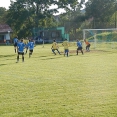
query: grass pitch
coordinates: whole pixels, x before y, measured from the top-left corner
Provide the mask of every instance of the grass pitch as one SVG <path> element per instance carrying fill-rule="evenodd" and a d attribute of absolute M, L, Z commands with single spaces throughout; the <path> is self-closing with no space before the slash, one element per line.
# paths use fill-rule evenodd
<path fill-rule="evenodd" d="M 100 51 L 102 50 L 93 50 L 89 52 L 85 52 L 83 56 L 80 52 L 77 57 L 75 52 L 74 54 L 72 50 L 77 48 L 75 47 L 70 48 L 70 51 L 69 57 L 65 57 L 62 55 L 57 54 L 56 56 L 52 54 L 51 49 L 51 45 L 44 45 L 44 49 L 41 44 L 35 47 L 33 55 L 29 58 L 27 53 L 25 56 L 25 61 L 23 64 L 21 58 L 19 62 L 20 63 L 16 63 L 16 58 L 17 54 L 14 53 L 13 46 L 1 46 L 0 49 L 0 117 L 116 117 L 117 115 L 117 50 L 111 49 L 113 50 Z M 63 48 L 61 46 L 59 51 L 63 52 Z"/>

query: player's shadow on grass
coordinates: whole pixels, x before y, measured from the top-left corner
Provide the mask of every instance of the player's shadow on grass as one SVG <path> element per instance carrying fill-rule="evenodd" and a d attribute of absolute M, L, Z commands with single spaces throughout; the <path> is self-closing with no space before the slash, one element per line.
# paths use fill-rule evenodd
<path fill-rule="evenodd" d="M 6 65 L 8 64 L 0 64 L 0 66 Z"/>
<path fill-rule="evenodd" d="M 33 58 L 44 58 L 49 56 L 38 56 L 34 57 L 33 55 Z"/>
<path fill-rule="evenodd" d="M 46 56 L 38 56 L 41 57 L 48 57 Z"/>
<path fill-rule="evenodd" d="M 0 58 L 12 57 L 16 55 L 0 55 Z"/>
<path fill-rule="evenodd" d="M 12 58 L 14 59 L 4 59 L 7 60 L 16 60 L 16 58 Z"/>
<path fill-rule="evenodd" d="M 59 57 L 54 57 L 42 59 L 40 60 L 48 60 L 61 58 L 61 56 L 57 56 Z"/>
<path fill-rule="evenodd" d="M 8 57 L 12 57 L 16 55 L 0 55 L 0 58 L 5 58 L 5 60 L 15 60 L 15 58 L 10 58 Z"/>
<path fill-rule="evenodd" d="M 32 57 L 35 58 L 41 58 L 51 57 L 53 55 L 54 56 L 58 56 L 53 54 L 52 55 L 48 55 L 44 56 Z M 42 58 L 41 61 L 42 60 L 43 60 Z M 46 59 L 44 59 L 44 60 L 45 60 Z"/>
<path fill-rule="evenodd" d="M 71 56 L 78 56 L 80 55 L 73 54 L 68 55 Z"/>

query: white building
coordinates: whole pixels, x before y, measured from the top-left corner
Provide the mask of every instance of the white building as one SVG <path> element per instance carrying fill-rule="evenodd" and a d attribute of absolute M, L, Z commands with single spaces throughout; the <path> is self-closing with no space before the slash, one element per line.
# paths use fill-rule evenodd
<path fill-rule="evenodd" d="M 10 25 L 4 24 L 0 24 L 0 43 L 4 43 L 5 39 L 7 41 L 5 42 L 10 42 L 10 34 L 14 31 L 8 26 Z"/>

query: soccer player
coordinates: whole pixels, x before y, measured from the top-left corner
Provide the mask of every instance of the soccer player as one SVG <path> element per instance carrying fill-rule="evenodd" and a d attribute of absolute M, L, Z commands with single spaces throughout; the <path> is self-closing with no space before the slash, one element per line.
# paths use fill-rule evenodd
<path fill-rule="evenodd" d="M 66 54 L 68 58 L 69 48 L 69 44 L 66 38 L 62 45 L 64 46 L 64 57 Z"/>
<path fill-rule="evenodd" d="M 28 48 L 28 44 L 25 44 L 26 51 L 25 54 L 27 54 Z"/>
<path fill-rule="evenodd" d="M 22 55 L 22 62 L 24 62 L 24 52 L 25 44 L 23 43 L 23 39 L 21 39 L 21 41 L 17 43 L 17 48 L 18 52 L 17 59 L 17 64 L 19 61 L 19 55 Z"/>
<path fill-rule="evenodd" d="M 18 38 L 16 36 L 13 41 L 14 45 L 14 48 L 16 54 L 17 45 L 18 41 Z"/>
<path fill-rule="evenodd" d="M 78 45 L 77 51 L 77 56 L 78 54 L 79 49 L 80 50 L 83 56 L 82 44 L 78 39 L 77 41 L 77 47 Z"/>
<path fill-rule="evenodd" d="M 52 47 L 51 48 L 53 53 L 56 55 L 55 50 L 60 54 L 59 50 L 58 49 L 59 47 L 55 40 L 53 40 Z"/>
<path fill-rule="evenodd" d="M 29 42 L 27 46 L 28 46 L 29 50 L 29 58 L 30 58 L 33 52 L 34 47 L 34 43 L 33 40 L 29 40 Z"/>
<path fill-rule="evenodd" d="M 25 46 L 26 50 L 25 54 L 27 54 L 28 48 L 29 39 L 27 38 L 25 41 Z"/>
<path fill-rule="evenodd" d="M 86 45 L 86 51 L 90 51 L 90 50 L 89 47 L 90 49 L 90 44 L 87 40 L 86 42 L 86 38 L 84 41 Z"/>

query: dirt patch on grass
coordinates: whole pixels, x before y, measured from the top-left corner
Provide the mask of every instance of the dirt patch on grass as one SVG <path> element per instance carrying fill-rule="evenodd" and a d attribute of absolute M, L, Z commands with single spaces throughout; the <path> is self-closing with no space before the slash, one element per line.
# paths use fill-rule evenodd
<path fill-rule="evenodd" d="M 108 53 L 106 52 L 110 53 L 111 52 L 112 53 L 114 51 L 108 50 L 91 50 L 89 51 L 83 50 L 83 53 Z M 73 54 L 71 53 L 76 53 L 76 50 L 69 50 L 69 53 Z M 64 53 L 64 51 L 61 51 L 61 53 Z M 77 52 L 81 53 L 81 51 L 79 51 Z"/>

